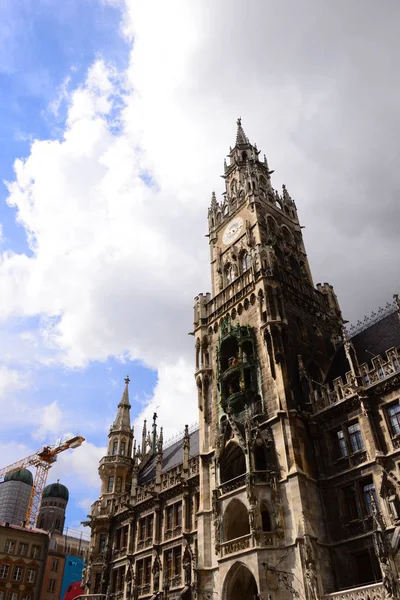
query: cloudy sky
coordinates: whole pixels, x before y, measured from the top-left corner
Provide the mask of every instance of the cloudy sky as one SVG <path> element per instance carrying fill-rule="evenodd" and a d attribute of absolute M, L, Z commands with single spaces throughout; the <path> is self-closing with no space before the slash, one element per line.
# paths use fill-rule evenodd
<path fill-rule="evenodd" d="M 82 448 L 62 455 L 50 473 L 50 481 L 58 477 L 71 488 L 67 524 L 77 526 L 98 494 L 97 460 L 102 456 L 109 426 L 122 393 L 124 376 L 129 373 L 133 417 L 138 424 L 156 408 L 168 437 L 196 419 L 191 329 L 193 296 L 210 290 L 206 214 L 212 190 L 221 196 L 223 160 L 235 139 L 236 119 L 240 115 L 246 133 L 268 157 L 276 189 L 285 182 L 298 207 L 315 282 L 329 282 L 335 286 L 345 318 L 354 322 L 400 292 L 400 270 L 398 266 L 400 97 L 398 74 L 400 15 L 399 1 L 251 0 L 154 1 L 150 0 L 5 0 L 0 6 L 0 226 L 0 464 L 7 464 L 68 432 L 79 432 L 88 439 Z"/>

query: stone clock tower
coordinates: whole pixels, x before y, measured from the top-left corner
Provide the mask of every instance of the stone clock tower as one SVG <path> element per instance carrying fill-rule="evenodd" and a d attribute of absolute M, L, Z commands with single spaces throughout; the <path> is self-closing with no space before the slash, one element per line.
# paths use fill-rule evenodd
<path fill-rule="evenodd" d="M 326 283 L 314 285 L 303 241 L 296 205 L 284 185 L 280 194 L 272 188 L 268 159 L 260 160 L 260 151 L 246 137 L 239 118 L 235 145 L 229 152 L 229 164 L 224 164 L 225 193 L 220 203 L 213 192 L 208 215 L 212 287 L 212 294 L 200 295 L 195 299 L 194 328 L 196 355 L 196 379 L 200 420 L 200 504 L 198 518 L 198 573 L 200 589 L 218 592 L 220 598 L 244 598 L 261 589 L 269 589 L 272 598 L 278 587 L 277 564 L 286 575 L 286 585 L 279 585 L 279 596 L 291 597 L 294 578 L 304 587 L 304 598 L 317 599 L 321 590 L 329 586 L 329 562 L 316 474 L 315 458 L 312 441 L 314 433 L 310 418 L 312 394 L 328 367 L 336 346 L 341 340 L 342 318 L 333 287 Z"/>

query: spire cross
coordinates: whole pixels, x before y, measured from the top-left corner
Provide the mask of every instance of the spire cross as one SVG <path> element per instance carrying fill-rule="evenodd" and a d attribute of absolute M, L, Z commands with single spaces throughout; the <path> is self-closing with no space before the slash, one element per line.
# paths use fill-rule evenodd
<path fill-rule="evenodd" d="M 126 385 L 128 385 L 130 383 L 130 379 L 128 375 L 124 380 Z"/>

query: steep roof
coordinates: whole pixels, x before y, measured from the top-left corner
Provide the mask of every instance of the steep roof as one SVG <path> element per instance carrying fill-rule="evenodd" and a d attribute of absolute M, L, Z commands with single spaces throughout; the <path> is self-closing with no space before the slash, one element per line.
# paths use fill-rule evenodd
<path fill-rule="evenodd" d="M 183 463 L 183 443 L 184 439 L 182 435 L 182 438 L 170 446 L 165 448 L 163 451 L 162 473 L 166 472 L 171 469 L 180 465 Z M 156 456 L 153 456 L 141 472 L 139 476 L 139 485 L 146 483 L 155 477 Z M 190 435 L 190 457 L 197 456 L 199 453 L 199 430 L 195 430 Z"/>
<path fill-rule="evenodd" d="M 375 356 L 384 355 L 387 350 L 394 347 L 400 348 L 400 320 L 396 310 L 362 330 L 351 338 L 358 360 L 359 364 L 368 363 Z M 328 384 L 336 378 L 344 375 L 350 370 L 350 366 L 346 357 L 344 348 L 342 345 L 337 351 L 325 379 Z"/>

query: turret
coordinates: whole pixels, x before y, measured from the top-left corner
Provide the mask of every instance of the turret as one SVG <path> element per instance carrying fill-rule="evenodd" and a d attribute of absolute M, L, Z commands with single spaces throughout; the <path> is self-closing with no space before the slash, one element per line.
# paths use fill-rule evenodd
<path fill-rule="evenodd" d="M 116 417 L 110 429 L 108 439 L 109 437 L 107 456 L 100 461 L 99 472 L 102 482 L 102 495 L 119 495 L 129 490 L 131 485 L 132 457 L 132 447 L 134 431 L 130 421 L 130 412 L 131 406 L 129 400 L 129 386 L 130 380 L 127 376 L 125 379 L 125 386 L 121 400 L 118 405 Z"/>

